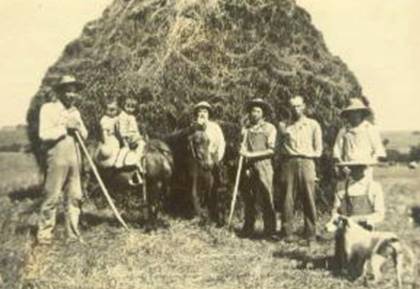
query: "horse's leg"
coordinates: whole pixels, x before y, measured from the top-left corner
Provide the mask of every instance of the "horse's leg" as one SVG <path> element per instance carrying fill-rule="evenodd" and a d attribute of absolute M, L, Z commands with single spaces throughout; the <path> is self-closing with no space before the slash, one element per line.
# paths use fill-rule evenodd
<path fill-rule="evenodd" d="M 219 221 L 218 202 L 218 195 L 217 191 L 215 187 L 215 179 L 213 174 L 211 170 L 208 174 L 207 178 L 206 189 L 207 196 L 206 200 L 207 202 L 208 208 L 212 221 L 218 224 L 219 224 L 220 220 Z"/>

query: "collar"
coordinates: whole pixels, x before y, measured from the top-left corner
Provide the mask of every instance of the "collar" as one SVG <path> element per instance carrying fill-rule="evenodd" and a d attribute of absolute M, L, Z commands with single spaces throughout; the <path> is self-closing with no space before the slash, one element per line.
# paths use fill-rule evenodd
<path fill-rule="evenodd" d="M 260 122 L 256 124 L 249 127 L 249 130 L 252 131 L 256 131 L 261 129 L 266 125 L 266 121 L 265 120 L 261 120 Z"/>
<path fill-rule="evenodd" d="M 303 115 L 300 119 L 296 121 L 291 123 L 289 126 L 301 126 L 308 125 L 309 121 L 309 118 L 305 115 Z"/>

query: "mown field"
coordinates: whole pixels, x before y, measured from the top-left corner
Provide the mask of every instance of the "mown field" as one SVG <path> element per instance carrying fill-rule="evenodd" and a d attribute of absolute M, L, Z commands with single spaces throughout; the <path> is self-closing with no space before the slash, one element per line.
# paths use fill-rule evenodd
<path fill-rule="evenodd" d="M 33 234 L 40 191 L 35 185 L 40 181 L 32 158 L 26 155 L 2 154 L 0 158 L 1 173 L 0 218 L 0 288 L 84 288 L 88 289 L 111 288 L 127 289 L 134 288 L 339 288 L 365 288 L 362 282 L 351 282 L 332 273 L 328 257 L 333 253 L 333 241 L 322 242 L 309 247 L 299 243 L 268 242 L 257 237 L 252 240 L 239 238 L 224 228 L 209 227 L 199 227 L 194 220 L 186 220 L 163 217 L 169 226 L 148 233 L 132 222 L 130 231 L 124 231 L 112 219 L 108 210 L 97 211 L 89 202 L 84 208 L 82 226 L 85 243 L 66 243 L 63 237 L 63 227 L 60 223 L 56 232 L 57 240 L 50 248 L 34 246 Z M 420 254 L 420 170 L 410 170 L 405 167 L 377 168 L 376 176 L 381 182 L 386 193 L 387 213 L 386 220 L 381 229 L 396 231 L 416 254 Z M 388 268 L 385 280 L 372 288 L 396 288 L 392 268 Z M 406 275 L 404 287 L 412 289 L 413 277 Z M 236 219 L 236 226 L 240 227 L 240 221 Z M 325 222 L 326 217 L 322 217 L 321 223 Z"/>

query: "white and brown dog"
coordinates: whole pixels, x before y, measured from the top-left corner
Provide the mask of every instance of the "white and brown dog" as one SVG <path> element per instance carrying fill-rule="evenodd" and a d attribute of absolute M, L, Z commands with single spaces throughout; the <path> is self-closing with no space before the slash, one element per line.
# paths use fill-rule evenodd
<path fill-rule="evenodd" d="M 400 240 L 396 234 L 391 232 L 371 231 L 367 230 L 360 225 L 349 218 L 341 215 L 338 215 L 325 225 L 328 232 L 335 232 L 336 236 L 335 251 L 335 258 L 338 266 L 341 271 L 347 271 L 353 279 L 362 278 L 366 278 L 369 268 L 373 277 L 373 282 L 379 281 L 382 275 L 381 270 L 382 266 L 387 259 L 392 258 L 396 270 L 397 280 L 400 289 L 402 285 L 403 258 L 403 248 Z M 414 257 L 410 249 L 405 246 L 405 250 L 412 265 L 414 261 Z"/>

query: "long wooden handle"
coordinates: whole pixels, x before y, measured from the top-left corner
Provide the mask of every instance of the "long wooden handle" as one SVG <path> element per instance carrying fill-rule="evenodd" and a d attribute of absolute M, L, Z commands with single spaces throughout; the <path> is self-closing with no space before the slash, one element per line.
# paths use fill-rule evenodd
<path fill-rule="evenodd" d="M 241 175 L 244 158 L 241 154 L 239 160 L 237 173 L 236 175 L 234 189 L 232 197 L 228 222 L 228 228 L 230 228 L 236 203 L 239 188 L 240 178 Z M 245 144 L 246 140 L 248 131 L 246 129 L 244 136 L 243 135 L 243 140 L 241 144 L 241 149 Z"/>
<path fill-rule="evenodd" d="M 117 219 L 124 228 L 128 230 L 128 226 L 127 225 L 119 213 L 114 204 L 103 182 L 91 157 L 90 156 L 88 151 L 79 133 L 76 130 L 75 134 L 78 141 L 86 157 L 101 188 L 102 192 L 104 195 L 114 214 Z"/>
<path fill-rule="evenodd" d="M 237 197 L 238 193 L 240 178 L 241 173 L 243 164 L 244 157 L 242 156 L 240 156 L 239 161 L 238 168 L 236 176 L 233 194 L 231 203 L 229 216 L 228 223 L 228 229 L 229 227 L 230 229 L 232 220 L 236 202 Z"/>

